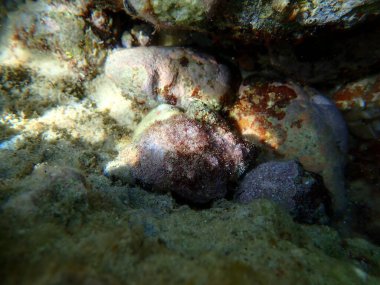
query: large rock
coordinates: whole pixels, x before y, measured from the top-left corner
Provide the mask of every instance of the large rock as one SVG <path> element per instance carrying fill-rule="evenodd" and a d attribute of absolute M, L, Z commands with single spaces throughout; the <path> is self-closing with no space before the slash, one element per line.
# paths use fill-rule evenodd
<path fill-rule="evenodd" d="M 176 27 L 184 29 L 201 30 L 226 30 L 234 36 L 242 40 L 250 40 L 258 36 L 269 35 L 271 36 L 289 34 L 296 36 L 311 32 L 320 27 L 331 27 L 348 28 L 364 20 L 369 16 L 378 15 L 380 6 L 379 2 L 375 0 L 358 0 L 296 1 L 283 0 L 235 1 L 202 0 L 190 1 L 157 0 L 153 1 L 147 0 L 130 0 L 124 2 L 127 13 L 148 21 L 159 27 Z"/>
<path fill-rule="evenodd" d="M 200 100 L 208 105 L 211 109 L 221 109 L 224 104 L 232 99 L 232 77 L 227 67 L 219 63 L 211 56 L 200 54 L 188 49 L 180 48 L 139 47 L 128 49 L 118 50 L 114 52 L 108 57 L 105 68 L 106 75 L 114 81 L 116 85 L 120 87 L 125 95 L 136 100 L 147 107 L 152 108 L 157 106 L 161 103 L 167 103 L 186 108 L 191 101 L 196 100 Z"/>
<path fill-rule="evenodd" d="M 332 102 L 310 89 L 305 89 L 291 82 L 284 83 L 258 80 L 251 78 L 242 84 L 239 91 L 239 99 L 230 112 L 230 116 L 240 130 L 241 134 L 249 141 L 262 146 L 270 154 L 274 154 L 286 159 L 297 159 L 309 171 L 322 175 L 325 184 L 331 193 L 335 210 L 341 213 L 346 207 L 346 200 L 343 171 L 345 163 L 345 154 L 347 146 L 347 131 L 343 119 Z"/>
<path fill-rule="evenodd" d="M 89 206 L 88 201 L 87 192 L 90 187 L 83 175 L 78 170 L 66 167 L 54 166 L 44 163 L 36 166 L 31 174 L 16 184 L 22 191 L 13 196 L 2 206 L 1 211 L 6 212 L 17 213 L 17 215 L 25 219 L 33 217 L 50 221 L 54 221 L 69 227 L 74 225 L 81 224 Z"/>
<path fill-rule="evenodd" d="M 93 77 L 98 71 L 99 65 L 103 64 L 106 54 L 104 47 L 106 44 L 88 28 L 88 24 L 83 17 L 84 12 L 76 1 L 26 1 L 26 3 L 18 5 L 17 10 L 7 13 L 7 19 L 2 28 L 0 55 L 0 62 L 5 62 L 8 64 L 23 65 L 29 61 L 40 61 L 39 67 L 48 73 L 53 75 L 60 72 L 62 66 L 66 61 L 72 69 L 74 67 L 78 77 L 82 80 L 88 76 Z M 52 55 L 61 62 L 52 64 L 51 59 Z"/>
<path fill-rule="evenodd" d="M 170 191 L 191 202 L 198 203 L 205 203 L 217 198 L 226 196 L 228 183 L 236 180 L 244 171 L 247 165 L 248 148 L 221 123 L 210 125 L 203 123 L 189 117 L 168 105 L 161 105 L 152 111 L 141 123 L 136 132 L 134 142 L 128 147 L 120 152 L 116 160 L 108 164 L 106 171 L 108 175 L 118 178 L 127 182 L 133 182 L 140 181 L 146 187 L 152 187 L 153 191 L 166 192 Z"/>

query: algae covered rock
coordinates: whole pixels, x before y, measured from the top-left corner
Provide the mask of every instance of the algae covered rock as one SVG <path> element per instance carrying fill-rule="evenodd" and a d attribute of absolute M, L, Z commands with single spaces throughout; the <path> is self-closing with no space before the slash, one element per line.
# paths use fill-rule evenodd
<path fill-rule="evenodd" d="M 222 16 L 216 20 L 220 28 L 224 27 L 230 30 L 234 37 L 246 41 L 254 38 L 258 36 L 268 36 L 274 38 L 286 35 L 291 35 L 296 38 L 299 38 L 306 34 L 310 34 L 317 29 L 329 28 L 348 29 L 372 16 L 379 16 L 380 9 L 380 5 L 378 1 L 369 0 L 363 1 L 359 0 L 349 1 L 329 0 L 325 1 L 321 0 L 294 1 L 284 0 L 263 0 L 259 1 L 227 1 L 223 8 L 229 14 Z M 224 17 L 229 20 L 223 21 Z"/>
<path fill-rule="evenodd" d="M 48 220 L 55 220 L 62 224 L 67 226 L 74 223 L 81 223 L 83 216 L 88 209 L 88 205 L 87 190 L 89 187 L 83 175 L 77 170 L 68 167 L 52 166 L 45 163 L 36 166 L 31 175 L 20 181 L 17 187 L 23 189 L 19 194 L 15 195 L 3 205 L 2 210 L 8 212 L 13 212 L 17 215 L 23 218 L 36 216 Z"/>
<path fill-rule="evenodd" d="M 174 27 L 193 30 L 198 29 L 205 31 L 221 31 L 243 41 L 250 41 L 258 37 L 267 35 L 271 37 L 282 36 L 291 34 L 297 37 L 313 32 L 314 29 L 322 27 L 334 27 L 343 29 L 350 28 L 370 17 L 379 15 L 380 5 L 377 0 L 367 0 L 341 1 L 337 0 L 319 1 L 262 0 L 258 1 L 224 1 L 208 0 L 186 1 L 181 2 L 169 0 L 144 1 L 130 0 L 124 2 L 127 13 L 150 22 L 159 27 Z"/>
<path fill-rule="evenodd" d="M 188 49 L 181 48 L 139 47 L 129 49 L 117 50 L 110 54 L 105 65 L 105 73 L 123 92 L 128 98 L 133 98 L 142 104 L 150 108 L 155 107 L 161 103 L 166 103 L 186 108 L 191 101 L 195 100 L 199 100 L 203 102 L 213 109 L 220 109 L 228 102 L 232 100 L 233 88 L 233 83 L 232 76 L 226 66 L 217 62 L 214 57 L 198 53 Z"/>
<path fill-rule="evenodd" d="M 88 24 L 83 16 L 83 8 L 78 1 L 29 1 L 19 5 L 17 10 L 8 13 L 7 20 L 4 25 L 5 30 L 3 33 L 5 41 L 1 42 L 5 48 L 0 55 L 0 59 L 12 62 L 23 63 L 31 58 L 41 58 L 53 56 L 62 61 L 66 61 L 79 73 L 78 75 L 83 81 L 84 77 L 91 76 L 98 72 L 99 65 L 103 63 L 106 53 L 104 48 L 106 44 L 90 29 Z M 55 72 L 55 68 L 48 66 L 49 59 L 45 59 L 45 69 L 51 69 Z"/>
<path fill-rule="evenodd" d="M 373 75 L 342 86 L 336 90 L 333 91 L 331 97 L 338 107 L 343 113 L 346 120 L 347 120 L 350 131 L 357 137 L 365 139 L 378 139 L 380 136 L 380 75 Z"/>
<path fill-rule="evenodd" d="M 29 48 L 44 50 L 49 50 L 60 53 L 64 56 L 68 56 L 77 57 L 82 55 L 80 45 L 83 40 L 85 23 L 83 19 L 79 17 L 75 5 L 68 3 L 60 3 L 50 4 L 47 2 L 42 1 L 37 3 L 21 6 L 17 13 L 18 17 L 16 22 L 14 20 L 15 36 Z"/>
<path fill-rule="evenodd" d="M 124 5 L 126 12 L 133 16 L 137 16 L 156 25 L 163 26 L 176 26 L 189 28 L 193 28 L 201 26 L 207 22 L 208 18 L 210 18 L 215 10 L 219 0 L 205 0 L 185 1 L 163 0 L 150 1 L 146 0 L 125 0 Z"/>
<path fill-rule="evenodd" d="M 247 166 L 248 148 L 222 124 L 214 125 L 208 125 L 191 118 L 168 105 L 160 106 L 155 109 L 142 121 L 137 129 L 134 142 L 125 149 L 121 151 L 115 161 L 108 164 L 106 172 L 110 175 L 125 181 L 140 181 L 147 187 L 152 187 L 154 191 L 165 192 L 169 191 L 191 202 L 198 203 L 205 203 L 217 198 L 226 196 L 228 183 L 237 179 Z"/>
<path fill-rule="evenodd" d="M 265 81 L 249 78 L 241 86 L 239 92 L 239 98 L 230 112 L 230 117 L 234 120 L 242 135 L 249 141 L 262 146 L 270 154 L 275 154 L 286 159 L 296 159 L 304 166 L 306 170 L 320 174 L 323 178 L 325 184 L 332 195 L 333 205 L 336 211 L 343 211 L 347 204 L 344 183 L 344 177 L 345 153 L 347 145 L 347 130 L 339 112 L 330 101 L 320 95 L 316 95 L 315 91 L 305 89 L 291 82 L 284 83 L 272 81 Z"/>

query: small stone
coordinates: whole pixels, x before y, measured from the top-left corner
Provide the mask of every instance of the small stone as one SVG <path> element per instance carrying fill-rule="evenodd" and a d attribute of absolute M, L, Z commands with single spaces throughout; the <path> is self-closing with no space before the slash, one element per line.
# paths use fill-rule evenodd
<path fill-rule="evenodd" d="M 146 24 L 139 24 L 141 25 L 136 25 L 132 27 L 131 32 L 131 34 L 135 39 L 139 46 L 147 46 L 151 40 L 153 32 L 153 31 L 152 27 Z"/>
<path fill-rule="evenodd" d="M 134 142 L 126 149 L 120 152 L 116 160 L 108 164 L 106 171 L 108 175 L 122 180 L 126 182 L 141 182 L 145 188 L 151 187 L 153 191 L 164 192 L 171 192 L 191 203 L 206 203 L 215 199 L 224 197 L 227 192 L 228 182 L 236 181 L 246 168 L 249 151 L 245 145 L 223 125 L 210 125 L 204 124 L 181 113 L 176 113 L 170 108 L 158 106 L 162 120 L 151 121 L 149 113 L 146 122 L 141 122 L 144 126 L 135 138 Z M 158 113 L 156 108 L 152 113 Z M 163 113 L 168 112 L 168 116 Z"/>
<path fill-rule="evenodd" d="M 197 53 L 189 49 L 179 48 L 139 47 L 135 48 L 118 50 L 110 54 L 106 62 L 105 71 L 106 75 L 121 89 L 126 97 L 132 98 L 141 104 L 149 108 L 153 108 L 162 103 L 166 103 L 187 109 L 188 103 L 195 100 L 199 100 L 205 103 L 209 108 L 219 110 L 227 103 L 233 99 L 233 83 L 232 76 L 226 66 L 219 63 L 211 56 Z"/>
<path fill-rule="evenodd" d="M 269 157 L 278 156 L 285 159 L 297 160 L 309 171 L 320 174 L 323 178 L 325 184 L 331 194 L 334 208 L 337 212 L 343 212 L 347 205 L 344 179 L 345 153 L 347 149 L 347 130 L 339 112 L 330 101 L 309 88 L 303 88 L 291 82 L 284 83 L 278 82 L 257 80 L 250 77 L 241 86 L 239 92 L 239 99 L 230 111 L 230 116 L 234 121 L 245 139 L 264 148 Z"/>
<path fill-rule="evenodd" d="M 311 175 L 303 170 L 302 166 L 294 160 L 289 161 L 272 161 L 261 164 L 247 174 L 242 181 L 235 195 L 235 200 L 242 203 L 248 203 L 255 199 L 268 199 L 282 206 L 288 211 L 297 219 L 301 221 L 313 221 L 313 217 L 320 208 L 326 197 L 325 193 L 318 188 L 317 180 Z"/>
<path fill-rule="evenodd" d="M 132 35 L 128 31 L 124 31 L 121 37 L 121 43 L 124 48 L 131 48 L 133 47 L 133 43 L 134 39 Z"/>

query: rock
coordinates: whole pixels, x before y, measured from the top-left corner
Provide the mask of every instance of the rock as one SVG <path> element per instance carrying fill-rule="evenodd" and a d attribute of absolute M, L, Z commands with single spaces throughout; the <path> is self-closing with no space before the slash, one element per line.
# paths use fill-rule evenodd
<path fill-rule="evenodd" d="M 310 223 L 315 221 L 316 215 L 323 207 L 322 203 L 326 201 L 325 193 L 319 189 L 317 180 L 310 174 L 304 171 L 300 164 L 293 160 L 291 161 L 273 161 L 261 164 L 247 174 L 240 184 L 235 196 L 235 200 L 242 203 L 248 203 L 255 199 L 264 198 L 275 202 L 283 207 L 294 216 L 297 220 Z"/>
<path fill-rule="evenodd" d="M 104 43 L 99 37 L 94 34 L 92 30 L 87 28 L 89 24 L 82 17 L 81 8 L 76 1 L 27 1 L 26 3 L 18 6 L 18 9 L 6 15 L 8 20 L 4 26 L 7 33 L 4 33 L 5 45 L 0 56 L 0 61 L 7 61 L 21 65 L 30 58 L 45 60 L 43 63 L 44 69 L 48 69 L 52 73 L 56 72 L 56 66 L 49 66 L 45 55 L 53 55 L 61 61 L 69 62 L 71 66 L 76 68 L 76 72 L 80 71 L 80 76 L 82 80 L 87 76 L 92 76 L 98 71 L 97 69 L 103 62 L 106 55 L 104 48 Z M 94 11 L 93 17 L 88 20 L 93 23 L 94 28 L 97 25 L 105 30 L 111 26 L 104 22 L 110 21 L 99 11 Z"/>
<path fill-rule="evenodd" d="M 197 203 L 205 203 L 215 199 L 224 197 L 227 192 L 228 183 L 236 180 L 244 171 L 247 165 L 248 148 L 222 124 L 214 125 L 203 124 L 177 111 L 173 111 L 173 107 L 165 105 L 152 110 L 137 129 L 134 142 L 126 149 L 122 150 L 116 160 L 107 165 L 106 174 L 127 182 L 140 182 L 146 187 L 152 187 L 153 191 L 164 192 L 171 192 L 190 202 Z M 155 121 L 151 119 L 155 114 L 159 114 Z"/>
<path fill-rule="evenodd" d="M 221 109 L 227 102 L 232 100 L 233 88 L 233 82 L 232 77 L 227 67 L 217 62 L 213 57 L 200 54 L 188 49 L 180 48 L 139 47 L 135 48 L 117 50 L 110 54 L 106 62 L 105 71 L 106 75 L 114 81 L 117 86 L 121 88 L 126 97 L 133 98 L 150 109 L 157 106 L 161 103 L 167 103 L 181 107 L 185 109 L 192 100 L 200 100 L 213 109 Z"/>
<path fill-rule="evenodd" d="M 288 35 L 299 38 L 306 34 L 310 34 L 317 29 L 334 27 L 340 29 L 345 29 L 349 28 L 371 16 L 379 14 L 380 8 L 378 3 L 374 4 L 372 0 L 360 1 L 362 0 L 344 1 L 335 0 L 319 1 L 301 1 L 273 0 L 269 1 L 252 2 L 250 1 L 228 1 L 222 6 L 223 11 L 228 11 L 228 15 L 220 15 L 220 18 L 216 20 L 220 28 L 225 28 L 229 30 L 234 30 L 234 37 L 245 40 L 249 40 L 260 35 L 272 37 Z M 230 19 L 228 21 L 222 19 Z"/>
<path fill-rule="evenodd" d="M 269 81 L 258 80 L 251 78 L 244 81 L 240 88 L 238 100 L 230 111 L 230 116 L 240 131 L 244 138 L 251 142 L 261 146 L 268 152 L 269 156 L 274 155 L 287 159 L 296 159 L 309 171 L 320 174 L 323 178 L 325 184 L 331 194 L 335 211 L 343 212 L 347 204 L 345 191 L 344 180 L 345 153 L 347 144 L 347 131 L 338 111 L 326 98 L 320 97 L 315 98 L 316 92 L 310 89 L 305 89 L 291 82 L 284 83 Z"/>
<path fill-rule="evenodd" d="M 348 139 L 347 126 L 345 121 L 341 113 L 337 109 L 334 103 L 330 100 L 319 93 L 314 89 L 307 88 L 307 92 L 312 96 L 310 100 L 311 100 L 315 107 L 321 114 L 326 124 L 330 126 L 333 135 L 338 146 L 342 153 L 346 153 L 348 150 Z"/>
<path fill-rule="evenodd" d="M 332 92 L 331 97 L 336 104 L 338 108 L 342 111 L 347 122 L 351 133 L 360 138 L 365 139 L 376 139 L 380 138 L 380 127 L 379 123 L 380 117 L 380 75 L 374 75 L 345 85 Z"/>
<path fill-rule="evenodd" d="M 131 48 L 133 45 L 135 39 L 134 38 L 128 31 L 124 31 L 121 37 L 121 43 L 124 48 Z"/>
<path fill-rule="evenodd" d="M 88 210 L 87 189 L 89 186 L 81 173 L 75 169 L 64 167 L 52 166 L 45 163 L 36 166 L 31 175 L 20 181 L 20 186 L 24 191 L 14 196 L 3 206 L 3 210 L 12 212 L 25 218 L 37 216 L 46 219 L 53 219 L 64 225 L 69 226 L 76 224 L 81 223 L 84 213 Z"/>
<path fill-rule="evenodd" d="M 149 25 L 145 24 L 141 24 L 137 25 L 134 25 L 131 30 L 131 34 L 134 38 L 138 46 L 147 46 L 150 42 L 152 38 L 152 35 L 154 32 L 153 28 Z"/>
<path fill-rule="evenodd" d="M 42 1 L 37 3 L 23 5 L 19 10 L 19 18 L 14 23 L 15 33 L 14 37 L 22 42 L 29 48 L 33 48 L 41 50 L 49 50 L 60 53 L 66 57 L 77 57 L 82 56 L 82 51 L 80 45 L 84 37 L 84 32 L 85 22 L 78 16 L 74 5 L 57 3 L 55 4 L 49 4 L 46 2 Z"/>
<path fill-rule="evenodd" d="M 169 119 L 174 116 L 182 113 L 179 109 L 171 105 L 166 104 L 162 104 L 160 105 L 149 112 L 138 125 L 134 132 L 133 137 L 134 140 L 138 140 L 143 133 L 145 131 L 151 126 L 155 123 Z"/>
<path fill-rule="evenodd" d="M 207 23 L 207 17 L 211 17 L 214 10 L 219 1 L 217 0 L 202 0 L 188 1 L 160 0 L 156 1 L 140 0 L 125 0 L 124 5 L 126 12 L 132 16 L 136 16 L 152 23 L 158 26 L 164 26 L 168 27 L 173 26 L 188 28 L 192 28 L 199 27 Z"/>
<path fill-rule="evenodd" d="M 261 36 L 268 36 L 272 37 L 290 35 L 296 37 L 313 32 L 316 28 L 325 27 L 345 29 L 349 28 L 371 16 L 379 14 L 380 8 L 378 2 L 370 0 L 362 1 L 358 0 L 346 1 L 332 0 L 324 1 L 296 1 L 282 0 L 260 1 L 227 1 L 207 0 L 185 1 L 180 2 L 171 0 L 148 1 L 131 0 L 123 2 L 127 13 L 150 22 L 161 28 L 176 28 L 209 31 L 221 31 L 243 41 L 250 41 Z"/>

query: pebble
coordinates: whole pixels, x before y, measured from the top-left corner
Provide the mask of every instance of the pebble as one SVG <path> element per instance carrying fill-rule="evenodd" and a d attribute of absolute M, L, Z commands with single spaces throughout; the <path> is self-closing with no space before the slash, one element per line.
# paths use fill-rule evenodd
<path fill-rule="evenodd" d="M 325 193 L 318 188 L 318 181 L 310 174 L 304 171 L 301 165 L 293 160 L 288 161 L 272 161 L 261 164 L 254 169 L 248 172 L 240 184 L 235 196 L 235 200 L 242 203 L 248 203 L 256 199 L 268 199 L 280 205 L 293 215 L 298 220 L 311 222 L 313 217 L 320 208 L 326 197 Z"/>

